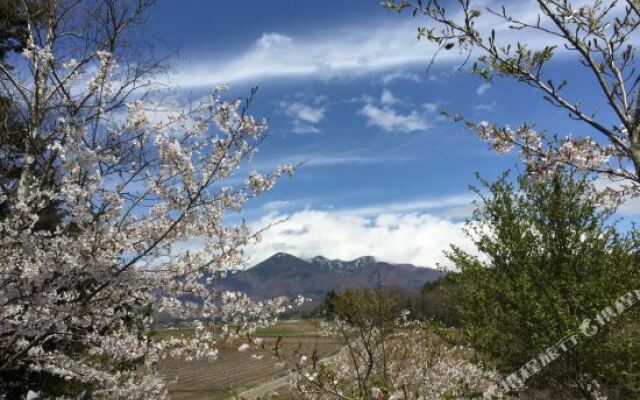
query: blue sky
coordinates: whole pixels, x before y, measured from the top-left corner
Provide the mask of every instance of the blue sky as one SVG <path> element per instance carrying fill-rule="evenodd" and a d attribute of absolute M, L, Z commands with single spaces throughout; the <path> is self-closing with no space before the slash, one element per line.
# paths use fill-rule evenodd
<path fill-rule="evenodd" d="M 507 81 L 484 82 L 465 70 L 459 71 L 460 55 L 454 50 L 441 56 L 427 76 L 425 72 L 434 48 L 416 39 L 416 29 L 421 20 L 384 11 L 376 0 L 310 2 L 296 0 L 250 1 L 164 0 L 150 15 L 148 33 L 179 54 L 170 78 L 184 96 L 205 93 L 218 83 L 230 83 L 232 95 L 246 95 L 252 85 L 261 87 L 251 113 L 270 119 L 269 135 L 249 168 L 266 171 L 281 163 L 308 160 L 293 179 L 280 182 L 274 190 L 249 204 L 243 215 L 257 226 L 285 218 L 289 220 L 268 231 L 262 243 L 247 250 L 252 263 L 277 251 L 287 251 L 302 257 L 323 256 L 349 259 L 367 254 L 389 261 L 431 266 L 444 261 L 442 251 L 451 243 L 469 246 L 460 229 L 470 210 L 472 197 L 467 186 L 475 183 L 474 172 L 492 180 L 507 168 L 521 168 L 515 155 L 500 156 L 492 152 L 460 124 L 449 121 L 438 113 L 444 109 L 461 113 L 473 119 L 515 124 L 527 121 L 556 133 L 594 134 L 568 118 L 565 112 L 549 105 L 530 88 Z M 604 108 L 586 73 L 569 54 L 562 54 L 551 70 L 554 76 L 572 76 L 569 93 L 591 107 Z M 495 25 L 507 40 L 517 40 L 517 34 Z M 535 17 L 531 10 L 520 5 L 513 12 Z M 534 37 L 534 46 L 546 43 L 544 38 Z"/>

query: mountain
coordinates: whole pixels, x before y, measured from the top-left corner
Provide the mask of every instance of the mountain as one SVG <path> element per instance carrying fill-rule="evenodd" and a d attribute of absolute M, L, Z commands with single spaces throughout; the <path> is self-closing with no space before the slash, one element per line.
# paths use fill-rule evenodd
<path fill-rule="evenodd" d="M 386 287 L 397 287 L 408 290 L 419 290 L 424 283 L 437 280 L 442 273 L 434 269 L 418 267 L 408 264 L 393 264 L 378 261 L 369 256 L 361 257 L 351 261 L 333 260 L 320 256 L 305 260 L 286 253 L 278 253 L 251 268 L 231 274 L 215 283 L 216 288 L 243 292 L 255 299 L 262 299 L 280 296 L 292 297 L 300 294 L 313 299 L 321 299 L 328 290 L 352 287 L 376 287 L 380 285 Z"/>
<path fill-rule="evenodd" d="M 314 264 L 318 265 L 330 270 L 345 271 L 354 271 L 358 269 L 363 265 L 376 263 L 375 257 L 367 256 L 361 257 L 351 261 L 344 261 L 337 259 L 331 260 L 326 258 L 322 256 L 318 256 L 313 258 L 310 262 Z"/>

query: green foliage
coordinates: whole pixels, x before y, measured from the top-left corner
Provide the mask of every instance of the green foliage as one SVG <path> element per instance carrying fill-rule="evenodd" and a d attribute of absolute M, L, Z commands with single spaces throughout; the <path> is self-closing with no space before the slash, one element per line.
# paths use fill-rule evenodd
<path fill-rule="evenodd" d="M 335 308 L 338 295 L 335 290 L 329 290 L 326 294 L 322 302 L 315 312 L 319 315 L 329 320 L 334 319 L 336 315 Z"/>
<path fill-rule="evenodd" d="M 357 289 L 346 289 L 335 295 L 333 302 L 334 312 L 337 318 L 351 326 L 364 329 L 391 329 L 396 326 L 396 322 L 402 310 L 405 303 L 402 296 L 389 290 L 379 290 L 364 288 Z"/>
<path fill-rule="evenodd" d="M 457 291 L 457 286 L 455 278 L 456 273 L 448 273 L 436 281 L 427 283 L 421 288 L 420 292 L 411 297 L 411 308 L 412 314 L 415 319 L 426 320 L 433 320 L 443 325 L 450 327 L 460 327 L 460 320 L 453 299 L 449 293 Z"/>
<path fill-rule="evenodd" d="M 400 288 L 384 288 L 382 291 L 384 296 L 391 296 L 395 305 L 396 316 L 403 309 L 410 311 L 409 319 L 420 321 L 434 321 L 444 326 L 453 327 L 460 327 L 460 321 L 452 298 L 449 293 L 456 290 L 455 273 L 448 273 L 437 280 L 425 283 L 419 292 L 401 290 Z M 313 311 L 312 316 L 318 318 L 323 318 L 327 320 L 333 320 L 339 316 L 337 310 L 341 297 L 352 295 L 353 291 L 337 292 L 331 289 L 317 308 Z"/>
<path fill-rule="evenodd" d="M 471 255 L 454 246 L 448 257 L 462 272 L 454 278 L 459 288 L 453 294 L 465 328 L 465 337 L 478 352 L 507 374 L 517 371 L 525 363 L 569 334 L 576 333 L 585 318 L 592 319 L 601 310 L 629 291 L 640 288 L 638 231 L 634 228 L 622 234 L 611 221 L 614 208 L 603 209 L 599 206 L 604 198 L 592 189 L 592 182 L 583 176 L 564 170 L 558 170 L 550 181 L 537 182 L 526 176 L 519 176 L 516 185 L 510 183 L 508 172 L 495 183 L 481 182 L 492 195 L 482 197 L 482 202 L 475 212 L 467 233 L 482 255 Z M 637 396 L 640 392 L 640 366 L 637 355 L 640 350 L 636 308 L 619 315 L 589 340 L 583 341 L 528 382 L 535 387 L 548 388 L 571 395 L 585 395 L 587 386 L 594 378 L 607 393 L 617 396 Z"/>

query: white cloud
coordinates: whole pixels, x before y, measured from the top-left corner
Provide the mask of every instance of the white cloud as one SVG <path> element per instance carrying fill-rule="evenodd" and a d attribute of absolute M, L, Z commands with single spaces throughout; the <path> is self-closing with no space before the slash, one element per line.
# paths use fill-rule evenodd
<path fill-rule="evenodd" d="M 440 111 L 443 106 L 443 102 L 439 101 L 435 101 L 437 102 L 430 102 L 423 104 L 424 109 L 428 112 L 432 114 L 434 114 Z"/>
<path fill-rule="evenodd" d="M 406 80 L 416 82 L 420 82 L 420 78 L 416 73 L 412 73 L 399 71 L 397 71 L 382 75 L 381 82 L 385 85 L 397 80 Z"/>
<path fill-rule="evenodd" d="M 291 125 L 291 132 L 296 133 L 298 133 L 302 135 L 309 133 L 321 133 L 322 131 L 318 128 L 316 126 L 299 121 L 294 121 Z"/>
<path fill-rule="evenodd" d="M 274 200 L 276 201 L 272 201 L 265 203 L 262 207 L 262 209 L 268 211 L 276 211 L 286 207 L 292 204 L 288 201 L 278 200 Z"/>
<path fill-rule="evenodd" d="M 249 267 L 279 251 L 288 252 L 300 257 L 310 257 L 322 255 L 332 258 L 352 259 L 365 255 L 372 255 L 380 260 L 399 263 L 410 263 L 421 266 L 433 266 L 437 263 L 447 263 L 442 251 L 448 249 L 450 244 L 455 244 L 472 252 L 473 246 L 462 232 L 463 222 L 458 221 L 471 215 L 473 201 L 478 199 L 477 195 L 471 192 L 458 194 L 438 197 L 424 197 L 405 201 L 334 210 L 307 209 L 289 214 L 278 212 L 284 204 L 275 204 L 271 213 L 262 217 L 254 226 L 260 227 L 268 225 L 271 221 L 287 220 L 272 227 L 264 234 L 262 242 L 248 247 Z"/>
<path fill-rule="evenodd" d="M 327 33 L 313 32 L 306 37 L 293 37 L 278 33 L 263 33 L 259 39 L 245 51 L 228 57 L 224 57 L 225 61 L 213 60 L 209 61 L 199 60 L 196 64 L 186 65 L 178 71 L 175 79 L 180 86 L 185 87 L 213 86 L 221 83 L 245 81 L 256 82 L 271 78 L 316 76 L 327 78 L 344 73 L 361 73 L 387 69 L 391 67 L 424 62 L 432 52 L 429 45 L 418 43 L 415 37 L 415 22 L 408 20 L 403 23 L 396 18 L 393 22 L 377 28 L 348 27 Z"/>
<path fill-rule="evenodd" d="M 325 109 L 324 107 L 310 106 L 301 102 L 293 102 L 291 103 L 281 103 L 283 109 L 286 114 L 302 121 L 307 122 L 314 124 L 318 123 L 324 119 Z"/>
<path fill-rule="evenodd" d="M 283 101 L 279 103 L 279 108 L 281 112 L 290 117 L 293 118 L 291 129 L 294 133 L 320 133 L 321 131 L 316 125 L 322 121 L 325 117 L 326 107 L 322 104 L 325 100 L 325 98 L 320 96 L 312 100 L 310 105 L 301 100 L 289 101 Z"/>
<path fill-rule="evenodd" d="M 337 212 L 341 214 L 363 216 L 374 216 L 387 213 L 398 213 L 419 212 L 429 210 L 432 214 L 443 215 L 450 215 L 451 210 L 455 209 L 455 213 L 458 217 L 463 216 L 470 216 L 472 202 L 478 198 L 473 192 L 468 193 L 439 197 L 425 197 L 404 201 L 373 205 L 342 210 Z M 461 209 L 466 209 L 467 213 L 461 216 Z"/>
<path fill-rule="evenodd" d="M 473 107 L 473 111 L 478 114 L 494 111 L 496 109 L 497 105 L 497 101 L 494 100 L 493 102 L 487 103 L 478 104 Z"/>
<path fill-rule="evenodd" d="M 255 230 L 270 226 L 263 234 L 260 242 L 251 244 L 245 248 L 246 267 L 250 267 L 278 252 L 287 252 L 300 257 L 309 258 L 319 255 L 348 260 L 365 255 L 371 255 L 382 261 L 398 263 L 411 263 L 418 266 L 434 267 L 439 263 L 446 267 L 452 267 L 443 253 L 453 244 L 477 255 L 475 247 L 462 231 L 465 224 L 461 219 L 470 215 L 472 202 L 478 198 L 473 192 L 441 197 L 428 197 L 399 202 L 336 210 L 329 208 L 283 212 L 283 208 L 289 208 L 294 204 L 300 205 L 307 202 L 297 200 L 268 202 L 261 208 L 268 213 L 252 223 Z M 189 249 L 196 251 L 202 249 L 202 242 L 196 239 L 181 243 L 180 252 Z"/>
<path fill-rule="evenodd" d="M 384 89 L 380 98 L 380 105 L 376 104 L 372 98 L 367 96 L 363 97 L 365 104 L 357 113 L 367 118 L 367 126 L 377 126 L 388 132 L 405 132 L 420 131 L 428 129 L 430 125 L 427 121 L 427 113 L 431 113 L 428 108 L 421 112 L 415 109 L 403 112 L 392 107 L 394 104 L 401 103 L 388 89 Z M 411 104 L 406 105 L 411 106 Z"/>
<path fill-rule="evenodd" d="M 630 198 L 625 201 L 621 204 L 617 210 L 618 214 L 629 217 L 635 217 L 640 216 L 640 198 Z"/>
<path fill-rule="evenodd" d="M 314 166 L 331 166 L 347 164 L 377 164 L 389 162 L 389 158 L 385 157 L 371 156 L 365 156 L 353 154 L 310 154 L 305 157 L 309 162 L 305 165 Z"/>
<path fill-rule="evenodd" d="M 330 258 L 352 259 L 365 255 L 371 255 L 383 261 L 402 263 L 410 263 L 421 266 L 435 267 L 439 263 L 450 265 L 443 253 L 453 243 L 469 251 L 473 251 L 473 246 L 462 231 L 463 224 L 429 214 L 407 213 L 386 213 L 374 217 L 315 210 L 306 210 L 287 215 L 274 213 L 264 217 L 260 224 L 266 224 L 271 221 L 287 218 L 285 222 L 273 226 L 265 232 L 261 242 L 246 248 L 250 266 L 280 251 L 290 253 L 306 259 L 320 254 Z"/>
<path fill-rule="evenodd" d="M 627 217 L 631 217 L 640 216 L 640 198 L 633 197 L 631 198 L 627 198 L 621 203 L 617 209 L 617 214 Z M 596 190 L 603 191 L 606 189 L 621 190 L 635 186 L 633 182 L 626 180 L 613 181 L 605 178 L 599 178 L 594 183 Z"/>
<path fill-rule="evenodd" d="M 416 40 L 415 31 L 420 22 L 406 16 L 392 17 L 382 23 L 361 23 L 357 25 L 311 31 L 302 36 L 292 36 L 274 32 L 266 32 L 248 47 L 231 54 L 218 54 L 208 59 L 200 57 L 177 68 L 173 81 L 183 88 L 202 87 L 212 87 L 220 83 L 245 82 L 258 83 L 270 78 L 295 77 L 314 77 L 326 79 L 341 75 L 360 75 L 377 71 L 387 71 L 413 65 L 426 65 L 437 49 L 428 42 Z M 486 13 L 476 27 L 480 32 L 487 33 L 494 28 L 500 43 L 511 43 L 518 39 L 525 39 L 531 48 L 539 48 L 549 44 L 557 44 L 557 40 L 550 36 L 538 35 L 532 37 L 528 32 L 509 29 L 509 24 Z M 536 5 L 529 2 L 510 7 L 515 15 L 525 21 L 535 21 L 538 11 Z M 465 58 L 459 51 L 442 51 L 437 58 L 440 62 L 460 61 Z M 392 72 L 383 77 L 383 81 L 390 82 L 395 79 L 417 79 L 413 75 L 400 72 Z M 560 47 L 559 52 L 565 51 Z"/>
<path fill-rule="evenodd" d="M 314 134 L 321 133 L 321 130 L 315 126 L 311 124 L 308 124 L 298 120 L 294 120 L 291 126 L 291 130 L 293 133 L 302 134 Z"/>
<path fill-rule="evenodd" d="M 249 168 L 261 171 L 273 169 L 275 166 L 287 163 L 292 164 L 296 164 L 304 162 L 303 169 L 314 167 L 330 167 L 344 165 L 362 165 L 385 164 L 403 162 L 411 160 L 411 158 L 400 154 L 388 154 L 383 155 L 377 154 L 363 154 L 363 148 L 356 152 L 350 151 L 316 152 L 300 150 L 294 154 L 284 155 L 274 158 L 269 158 L 252 160 Z"/>
<path fill-rule="evenodd" d="M 476 90 L 476 94 L 479 96 L 482 96 L 493 86 L 489 83 L 481 83 Z"/>
<path fill-rule="evenodd" d="M 277 50 L 292 45 L 292 39 L 285 35 L 277 33 L 264 33 L 256 42 L 253 46 L 253 49 L 257 52 L 265 52 L 271 50 Z"/>
<path fill-rule="evenodd" d="M 399 102 L 399 99 L 392 94 L 391 91 L 385 88 L 382 93 L 380 100 L 381 103 L 387 105 L 391 105 Z"/>
<path fill-rule="evenodd" d="M 379 127 L 386 131 L 393 132 L 408 132 L 426 130 L 429 126 L 423 116 L 414 110 L 407 114 L 400 114 L 395 110 L 387 106 L 379 107 L 371 103 L 367 103 L 358 113 L 368 118 L 367 125 L 374 125 Z"/>

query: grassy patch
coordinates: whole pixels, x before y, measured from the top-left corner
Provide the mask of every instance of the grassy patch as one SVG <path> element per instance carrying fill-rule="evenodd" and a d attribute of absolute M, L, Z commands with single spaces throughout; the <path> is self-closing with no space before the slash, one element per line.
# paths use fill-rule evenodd
<path fill-rule="evenodd" d="M 231 391 L 215 397 L 211 398 L 211 400 L 228 400 L 234 397 L 235 395 L 236 394 L 232 391 Z"/>
<path fill-rule="evenodd" d="M 252 389 L 258 387 L 258 383 L 253 383 L 242 387 L 231 390 L 223 394 L 221 394 L 211 398 L 210 400 L 227 400 L 231 399 L 235 397 L 239 394 Z"/>

